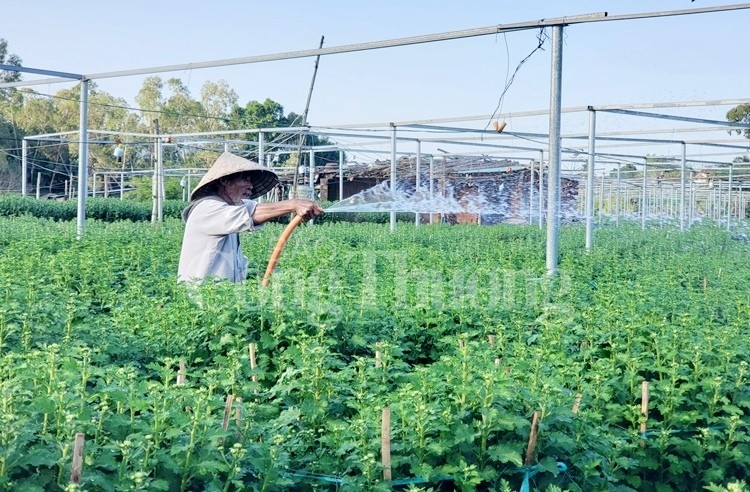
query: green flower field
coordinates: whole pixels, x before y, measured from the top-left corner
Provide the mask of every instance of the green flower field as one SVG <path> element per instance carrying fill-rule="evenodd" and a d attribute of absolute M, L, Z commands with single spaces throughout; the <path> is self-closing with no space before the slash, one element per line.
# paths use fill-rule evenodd
<path fill-rule="evenodd" d="M 193 293 L 175 282 L 183 225 L 172 217 L 161 223 L 89 220 L 84 238 L 76 240 L 75 222 L 21 216 L 0 218 L 0 490 L 17 491 L 461 490 L 640 491 L 741 490 L 750 466 L 750 263 L 750 242 L 712 226 L 696 226 L 687 232 L 623 225 L 597 228 L 594 250 L 585 252 L 583 226 L 564 226 L 561 231 L 559 277 L 545 276 L 545 232 L 530 226 L 421 226 L 400 222 L 393 233 L 385 223 L 324 223 L 298 227 L 287 244 L 268 288 L 259 282 L 283 224 L 270 224 L 242 240 L 253 269 L 252 279 L 240 286 L 214 282 Z"/>

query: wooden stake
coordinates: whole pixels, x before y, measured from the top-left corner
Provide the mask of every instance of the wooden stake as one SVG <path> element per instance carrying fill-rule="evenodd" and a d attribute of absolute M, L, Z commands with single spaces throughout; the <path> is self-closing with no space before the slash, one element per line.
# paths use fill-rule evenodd
<path fill-rule="evenodd" d="M 582 394 L 578 393 L 575 400 L 574 404 L 572 408 L 572 412 L 573 414 L 577 414 L 579 410 L 580 404 L 582 400 Z"/>
<path fill-rule="evenodd" d="M 391 456 L 390 452 L 391 448 L 390 424 L 391 418 L 390 408 L 385 406 L 382 410 L 381 435 L 381 455 L 383 471 L 383 479 L 386 481 L 392 481 L 391 460 Z"/>
<path fill-rule="evenodd" d="M 495 365 L 500 365 L 501 363 L 501 359 L 496 357 L 494 361 Z"/>
<path fill-rule="evenodd" d="M 248 347 L 249 348 L 250 366 L 253 373 L 251 377 L 253 382 L 256 383 L 258 382 L 258 377 L 255 371 L 257 366 L 256 359 L 256 353 L 257 345 L 254 343 L 250 343 Z M 257 390 L 254 391 L 257 392 Z"/>
<path fill-rule="evenodd" d="M 71 470 L 70 482 L 74 484 L 79 484 L 81 478 L 83 462 L 83 451 L 85 439 L 85 433 L 76 433 L 75 437 Z"/>
<path fill-rule="evenodd" d="M 649 402 L 649 381 L 643 381 L 642 384 L 641 409 L 641 416 L 643 420 L 640 425 L 640 433 L 645 434 L 647 427 L 648 412 Z M 645 445 L 645 441 L 641 441 L 641 446 L 644 447 Z"/>
<path fill-rule="evenodd" d="M 376 351 L 375 354 L 375 367 L 378 368 L 382 366 L 381 353 L 380 351 Z"/>
<path fill-rule="evenodd" d="M 241 420 L 242 420 L 240 404 L 242 403 L 242 398 L 238 397 L 235 400 L 238 405 L 235 410 L 235 418 L 236 426 L 241 429 Z"/>
<path fill-rule="evenodd" d="M 491 334 L 489 335 L 488 336 L 488 340 L 490 345 L 494 347 L 495 345 L 495 336 Z"/>
<path fill-rule="evenodd" d="M 176 384 L 179 385 L 184 384 L 186 381 L 186 364 L 184 359 L 180 359 L 179 362 L 179 371 L 178 369 Z"/>
<path fill-rule="evenodd" d="M 536 410 L 533 415 L 531 427 L 530 432 L 530 436 L 526 452 L 524 464 L 527 466 L 531 466 L 533 462 L 534 456 L 534 452 L 537 438 L 539 418 L 540 412 Z"/>
<path fill-rule="evenodd" d="M 229 394 L 226 399 L 224 412 L 222 424 L 222 430 L 226 431 L 228 428 L 228 424 L 234 399 L 233 395 Z"/>

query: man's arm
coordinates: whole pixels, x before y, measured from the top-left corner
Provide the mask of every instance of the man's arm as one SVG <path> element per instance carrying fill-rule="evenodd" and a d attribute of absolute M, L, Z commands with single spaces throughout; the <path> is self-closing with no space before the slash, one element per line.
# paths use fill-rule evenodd
<path fill-rule="evenodd" d="M 291 199 L 278 202 L 264 203 L 258 203 L 252 216 L 254 224 L 260 224 L 269 220 L 291 213 L 304 217 L 304 220 L 309 220 L 323 213 L 323 209 L 313 201 L 302 199 Z"/>

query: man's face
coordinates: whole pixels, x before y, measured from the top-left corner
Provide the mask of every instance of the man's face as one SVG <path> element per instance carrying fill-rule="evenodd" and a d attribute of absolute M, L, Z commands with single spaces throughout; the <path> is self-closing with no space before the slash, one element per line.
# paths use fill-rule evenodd
<path fill-rule="evenodd" d="M 230 177 L 222 181 L 226 195 L 235 203 L 239 203 L 243 199 L 250 199 L 253 186 L 250 173 L 241 173 Z"/>

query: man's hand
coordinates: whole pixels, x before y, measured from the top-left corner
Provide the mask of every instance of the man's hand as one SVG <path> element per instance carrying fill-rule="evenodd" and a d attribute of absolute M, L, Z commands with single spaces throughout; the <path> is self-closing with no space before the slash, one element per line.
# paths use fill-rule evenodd
<path fill-rule="evenodd" d="M 316 217 L 324 212 L 323 208 L 316 203 L 310 200 L 302 199 L 294 199 L 295 205 L 295 212 L 298 216 L 302 216 L 305 221 L 312 219 Z"/>

